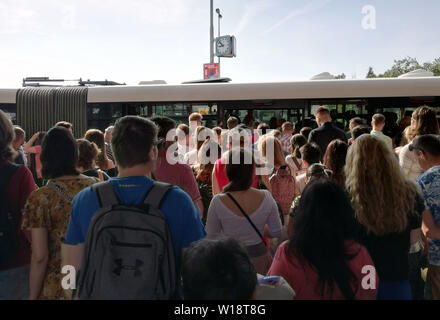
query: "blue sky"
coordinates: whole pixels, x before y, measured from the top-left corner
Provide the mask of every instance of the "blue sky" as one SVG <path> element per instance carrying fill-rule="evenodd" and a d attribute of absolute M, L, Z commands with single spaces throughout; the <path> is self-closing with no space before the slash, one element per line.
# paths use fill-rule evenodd
<path fill-rule="evenodd" d="M 209 0 L 86 0 L 0 0 L 0 88 L 21 86 L 22 78 L 28 76 L 45 76 L 75 79 L 112 80 L 134 85 L 143 80 L 162 79 L 172 84 L 203 78 L 203 64 L 209 62 Z M 221 8 L 221 35 L 235 35 L 237 39 L 237 57 L 221 59 L 221 74 L 230 78 L 235 82 L 255 82 L 305 80 L 318 73 L 326 71 L 335 74 L 344 73 L 349 77 L 364 78 L 370 64 L 378 74 L 393 65 L 393 58 L 415 57 L 422 63 L 440 56 L 440 42 L 438 36 L 440 29 L 440 0 L 214 0 L 214 8 Z M 362 29 L 362 7 L 372 5 L 376 12 L 376 30 Z M 217 16 L 214 12 L 214 30 L 217 37 Z"/>

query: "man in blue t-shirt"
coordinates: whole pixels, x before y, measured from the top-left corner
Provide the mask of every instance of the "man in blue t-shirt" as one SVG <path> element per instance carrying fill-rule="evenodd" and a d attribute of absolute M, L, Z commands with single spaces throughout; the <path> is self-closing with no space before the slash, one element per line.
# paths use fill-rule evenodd
<path fill-rule="evenodd" d="M 154 170 L 158 152 L 157 128 L 155 124 L 149 120 L 135 116 L 127 116 L 118 120 L 115 125 L 112 137 L 112 148 L 114 156 L 118 165 L 119 173 L 118 177 L 108 180 L 122 204 L 129 205 L 138 205 L 142 203 L 153 182 L 150 175 Z M 190 197 L 179 187 L 173 186 L 166 195 L 160 208 L 167 220 L 172 240 L 177 266 L 180 266 L 181 251 L 193 242 L 205 237 L 206 233 L 200 218 Z M 73 201 L 73 205 L 69 223 L 63 246 L 63 265 L 70 265 L 79 270 L 84 249 L 84 245 L 91 220 L 94 214 L 100 207 L 96 191 L 89 187 L 77 194 Z"/>
<path fill-rule="evenodd" d="M 428 256 L 428 280 L 432 297 L 435 300 L 440 300 L 440 140 L 438 136 L 434 135 L 422 135 L 415 138 L 409 146 L 409 150 L 415 153 L 418 162 L 424 173 L 415 180 L 419 185 L 422 191 L 425 202 L 428 210 L 423 213 L 423 219 L 422 230 L 429 241 Z"/>

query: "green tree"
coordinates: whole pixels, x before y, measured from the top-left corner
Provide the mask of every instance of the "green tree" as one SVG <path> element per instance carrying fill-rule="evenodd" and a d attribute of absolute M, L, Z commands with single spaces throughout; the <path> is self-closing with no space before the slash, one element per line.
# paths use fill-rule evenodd
<path fill-rule="evenodd" d="M 339 75 L 337 75 L 336 74 L 335 79 L 346 79 L 346 75 L 343 73 Z"/>
<path fill-rule="evenodd" d="M 368 72 L 366 76 L 366 78 L 375 78 L 377 77 L 373 70 L 373 69 L 370 65 Z"/>
<path fill-rule="evenodd" d="M 435 76 L 440 76 L 440 57 L 430 62 L 425 62 L 423 65 L 423 69 L 433 72 Z"/>
<path fill-rule="evenodd" d="M 403 74 L 422 68 L 422 67 L 419 63 L 415 58 L 408 57 L 400 60 L 394 60 L 394 64 L 391 68 L 391 69 L 386 70 L 384 73 L 379 75 L 379 77 L 383 77 L 388 78 L 393 77 L 397 77 Z"/>

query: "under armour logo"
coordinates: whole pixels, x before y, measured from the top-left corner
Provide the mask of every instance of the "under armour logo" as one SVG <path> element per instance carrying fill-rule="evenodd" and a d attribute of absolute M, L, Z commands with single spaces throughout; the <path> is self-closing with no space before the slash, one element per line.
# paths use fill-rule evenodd
<path fill-rule="evenodd" d="M 141 273 L 140 268 L 144 263 L 141 261 L 136 259 L 135 266 L 123 265 L 123 259 L 116 259 L 115 261 L 116 267 L 113 271 L 116 275 L 120 276 L 122 270 L 133 270 L 135 271 L 134 274 L 135 277 L 138 277 L 142 275 L 142 271 Z"/>

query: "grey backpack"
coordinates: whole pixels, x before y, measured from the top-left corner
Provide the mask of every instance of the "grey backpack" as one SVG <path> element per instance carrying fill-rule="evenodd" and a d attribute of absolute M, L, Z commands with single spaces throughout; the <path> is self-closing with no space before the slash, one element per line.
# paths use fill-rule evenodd
<path fill-rule="evenodd" d="M 78 293 L 79 299 L 86 299 L 125 300 L 144 299 L 153 300 L 176 299 L 179 293 L 179 284 L 173 246 L 166 218 L 159 208 L 171 186 L 165 183 L 155 182 L 140 206 L 127 206 L 120 203 L 112 185 L 107 182 L 96 183 L 92 188 L 96 189 L 101 207 L 93 216 L 87 235 L 80 273 Z"/>

